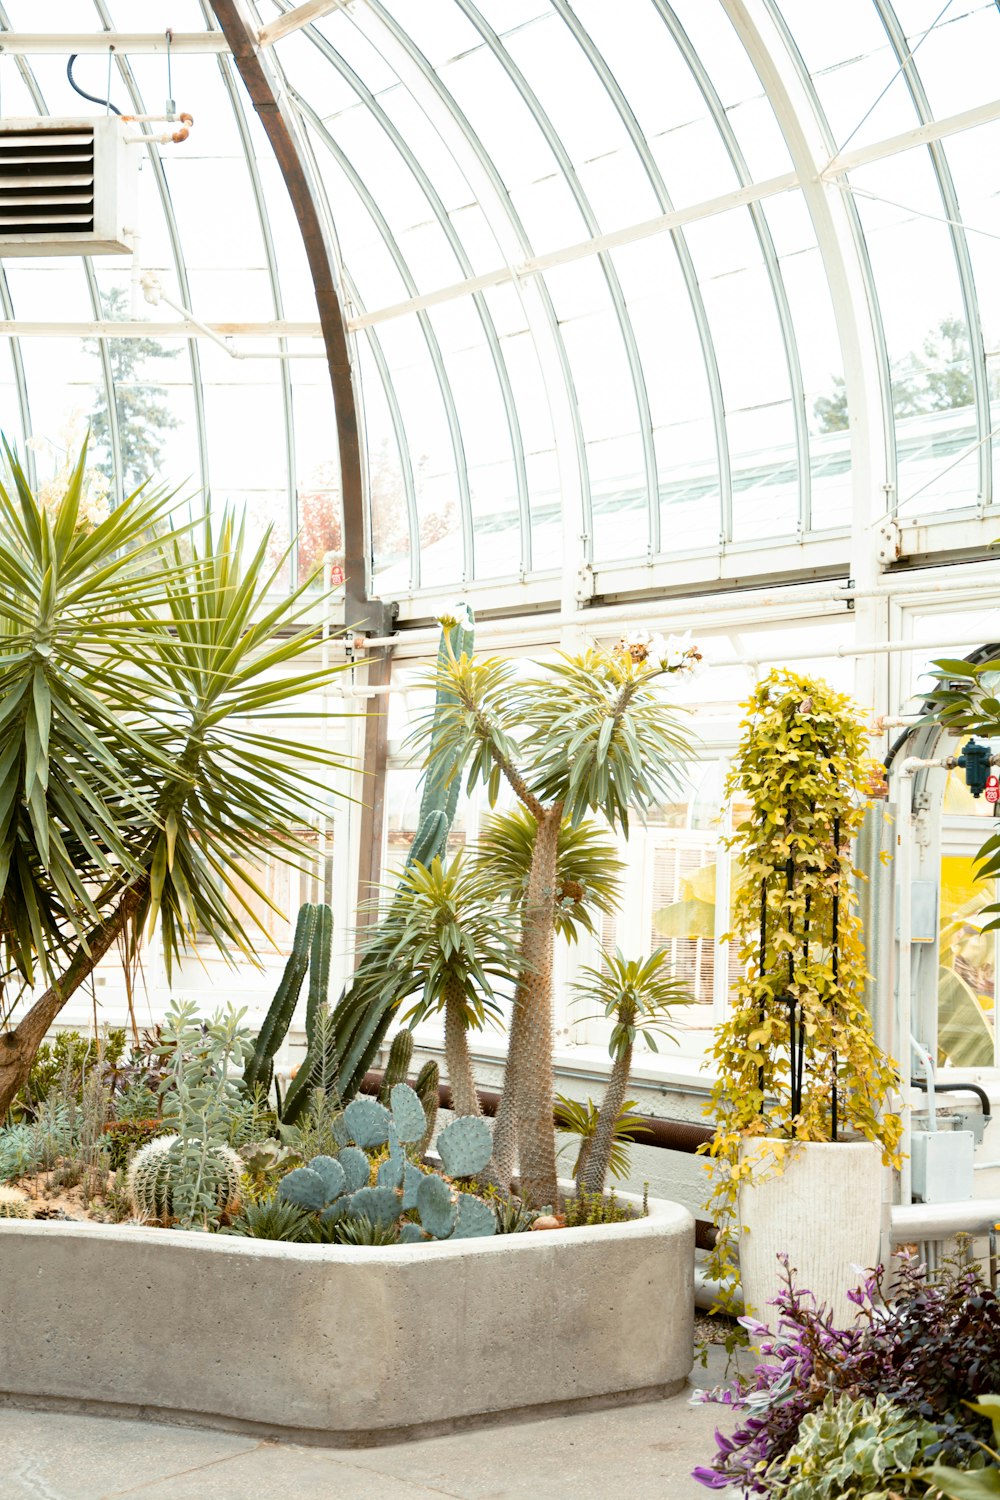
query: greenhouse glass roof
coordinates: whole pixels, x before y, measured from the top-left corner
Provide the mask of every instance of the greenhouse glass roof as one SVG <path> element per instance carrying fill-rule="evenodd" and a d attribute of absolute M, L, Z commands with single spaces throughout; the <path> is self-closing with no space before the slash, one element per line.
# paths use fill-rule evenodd
<path fill-rule="evenodd" d="M 364 472 L 368 588 L 421 614 L 421 596 L 462 586 L 526 585 L 525 601 L 554 597 L 546 581 L 583 562 L 615 579 L 679 556 L 748 556 L 742 571 L 765 573 L 778 547 L 832 546 L 858 524 L 858 496 L 905 519 L 981 514 L 992 501 L 1000 307 L 1000 201 L 986 168 L 1000 148 L 1000 12 L 993 0 L 841 0 L 834 12 L 809 0 L 315 0 L 303 4 L 144 0 L 4 0 L 0 23 L 0 113 L 7 117 L 93 113 L 66 79 L 70 53 L 78 87 L 130 114 L 160 114 L 168 97 L 196 120 L 186 143 L 138 146 L 143 153 L 135 256 L 6 259 L 0 282 L 8 354 L 0 366 L 0 426 L 39 472 L 90 416 L 99 455 L 120 493 L 155 470 L 301 540 L 295 567 L 344 550 L 338 422 L 313 275 L 280 166 L 243 81 L 231 26 L 241 25 L 291 126 L 299 167 L 323 226 L 348 335 Z"/>

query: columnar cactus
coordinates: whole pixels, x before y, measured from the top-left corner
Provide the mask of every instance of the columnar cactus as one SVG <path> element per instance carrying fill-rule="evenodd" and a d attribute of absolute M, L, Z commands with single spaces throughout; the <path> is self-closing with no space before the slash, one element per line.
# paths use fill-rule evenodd
<path fill-rule="evenodd" d="M 273 1076 L 273 1059 L 286 1035 L 294 1013 L 309 964 L 310 950 L 320 908 L 310 903 L 304 903 L 299 910 L 291 952 L 269 1010 L 257 1038 L 255 1049 L 244 1070 L 244 1083 L 249 1092 L 258 1084 L 268 1093 Z M 312 997 L 312 981 L 311 977 L 310 1001 Z"/>
<path fill-rule="evenodd" d="M 180 1166 L 179 1137 L 174 1134 L 157 1138 L 141 1149 L 133 1159 L 127 1178 L 127 1190 L 135 1215 L 154 1223 L 167 1224 L 173 1217 L 173 1196 Z M 241 1181 L 244 1165 L 238 1154 L 225 1145 L 215 1145 L 209 1149 L 214 1173 L 216 1202 L 219 1212 L 231 1216 L 239 1211 L 241 1199 Z"/>
<path fill-rule="evenodd" d="M 436 1125 L 439 1106 L 440 1072 L 438 1062 L 430 1060 L 423 1065 L 417 1076 L 414 1088 L 424 1110 L 426 1122 L 425 1132 L 418 1146 L 418 1155 L 422 1157 L 429 1149 Z"/>
<path fill-rule="evenodd" d="M 413 1056 L 414 1042 L 412 1031 L 407 1028 L 397 1032 L 391 1043 L 379 1095 L 380 1102 L 388 1104 L 392 1089 L 398 1083 L 405 1083 Z"/>

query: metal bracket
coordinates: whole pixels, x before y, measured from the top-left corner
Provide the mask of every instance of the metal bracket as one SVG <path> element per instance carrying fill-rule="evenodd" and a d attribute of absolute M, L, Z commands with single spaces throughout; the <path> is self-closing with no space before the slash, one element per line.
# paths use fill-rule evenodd
<path fill-rule="evenodd" d="M 596 590 L 594 568 L 589 562 L 580 565 L 577 571 L 577 576 L 575 592 L 575 599 L 578 604 L 584 604 L 589 602 L 594 598 Z"/>
<path fill-rule="evenodd" d="M 887 565 L 898 561 L 902 554 L 902 544 L 901 529 L 898 522 L 895 518 L 890 517 L 883 520 L 879 525 L 876 535 L 876 554 L 879 564 Z"/>

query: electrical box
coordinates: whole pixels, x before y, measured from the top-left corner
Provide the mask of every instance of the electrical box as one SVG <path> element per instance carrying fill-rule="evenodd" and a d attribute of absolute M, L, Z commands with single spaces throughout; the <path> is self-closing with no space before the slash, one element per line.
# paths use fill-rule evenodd
<path fill-rule="evenodd" d="M 912 1135 L 911 1154 L 912 1191 L 915 1200 L 925 1203 L 957 1202 L 972 1198 L 974 1180 L 973 1161 L 976 1137 L 972 1131 L 958 1130 L 936 1131 L 914 1131 Z"/>
<path fill-rule="evenodd" d="M 73 118 L 36 117 L 0 120 L 0 257 L 131 254 L 130 236 L 135 226 L 137 179 L 141 147 L 128 145 L 125 133 L 137 127 L 113 115 Z"/>

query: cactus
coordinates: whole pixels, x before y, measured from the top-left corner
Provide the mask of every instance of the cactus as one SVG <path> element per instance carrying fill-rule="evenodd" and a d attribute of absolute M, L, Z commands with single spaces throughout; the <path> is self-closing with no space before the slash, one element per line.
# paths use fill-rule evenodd
<path fill-rule="evenodd" d="M 397 1003 L 365 983 L 365 960 L 338 1001 L 333 1017 L 339 1071 L 338 1088 L 342 1101 L 353 1099 L 389 1028 Z M 425 775 L 415 837 L 408 852 L 407 861 L 430 865 L 436 855 L 444 859 L 448 834 L 456 808 L 462 777 L 448 777 L 448 767 L 440 765 L 440 756 L 432 752 L 427 761 L 436 768 Z M 438 658 L 442 664 L 454 656 L 472 656 L 474 640 L 473 612 L 462 603 L 460 618 L 442 624 Z M 436 752 L 444 731 L 443 721 L 437 720 L 431 750 Z M 440 689 L 438 703 L 454 702 L 451 695 Z"/>
<path fill-rule="evenodd" d="M 321 1007 L 326 1008 L 328 1004 L 329 979 L 331 959 L 333 919 L 331 907 L 324 902 L 316 908 L 316 920 L 312 937 L 309 965 L 309 985 L 306 1014 L 306 1033 L 311 1042 L 314 1035 L 315 1023 Z"/>
<path fill-rule="evenodd" d="M 391 1093 L 391 1101 L 393 1124 L 400 1141 L 405 1144 L 414 1145 L 421 1140 L 426 1129 L 426 1119 L 423 1106 L 417 1093 L 405 1083 L 399 1083 L 394 1086 Z"/>
<path fill-rule="evenodd" d="M 433 1175 L 423 1177 L 417 1193 L 417 1208 L 422 1228 L 434 1238 L 443 1239 L 448 1237 L 455 1226 L 457 1215 L 455 1201 L 448 1185 L 443 1178 Z"/>
<path fill-rule="evenodd" d="M 495 1235 L 497 1228 L 496 1215 L 489 1203 L 469 1193 L 460 1193 L 459 1198 L 457 1220 L 450 1236 L 453 1240 L 464 1238 L 489 1237 Z"/>
<path fill-rule="evenodd" d="M 414 1087 L 424 1110 L 426 1121 L 425 1131 L 417 1149 L 417 1154 L 422 1157 L 429 1149 L 436 1125 L 439 1106 L 440 1070 L 437 1062 L 432 1060 L 425 1063 L 418 1074 Z"/>
<path fill-rule="evenodd" d="M 370 1176 L 370 1165 L 367 1157 L 361 1149 L 355 1146 L 346 1146 L 339 1153 L 338 1160 L 345 1174 L 347 1192 L 352 1193 L 368 1183 Z"/>
<path fill-rule="evenodd" d="M 396 1084 L 405 1083 L 412 1059 L 414 1043 L 412 1030 L 404 1029 L 396 1033 L 391 1044 L 378 1100 L 384 1105 L 388 1106 L 392 1091 Z"/>
<path fill-rule="evenodd" d="M 245 1068 L 243 1082 L 249 1094 L 258 1084 L 267 1095 L 273 1076 L 273 1059 L 289 1028 L 309 963 L 310 948 L 320 908 L 305 902 L 299 910 L 292 948 L 281 979 L 257 1039 L 254 1051 Z"/>
<path fill-rule="evenodd" d="M 320 1087 L 327 1096 L 339 1096 L 339 1063 L 336 1034 L 327 999 L 328 995 L 333 913 L 327 904 L 316 907 L 316 919 L 312 934 L 309 962 L 310 980 L 306 1012 L 307 1053 L 295 1077 L 289 1085 L 280 1112 L 282 1123 L 293 1125 L 307 1103 L 312 1089 Z"/>
<path fill-rule="evenodd" d="M 401 1211 L 401 1200 L 399 1194 L 392 1189 L 384 1186 L 360 1188 L 348 1201 L 348 1212 L 351 1217 L 365 1218 L 373 1223 L 386 1227 L 399 1218 Z"/>
<path fill-rule="evenodd" d="M 492 1155 L 492 1139 L 490 1130 L 485 1120 L 474 1116 L 465 1116 L 454 1119 L 439 1135 L 436 1144 L 445 1174 L 450 1177 L 473 1177 L 486 1168 Z"/>
<path fill-rule="evenodd" d="M 180 1164 L 179 1150 L 180 1138 L 174 1134 L 156 1138 L 140 1150 L 133 1159 L 127 1178 L 127 1190 L 135 1215 L 151 1222 L 169 1223 L 173 1216 L 173 1199 L 174 1185 Z M 216 1175 L 214 1186 L 216 1205 L 220 1213 L 232 1216 L 239 1212 L 241 1197 L 241 1181 L 244 1163 L 236 1152 L 224 1145 L 212 1145 L 208 1153 Z"/>
<path fill-rule="evenodd" d="M 16 1193 L 8 1189 L 0 1188 L 0 1219 L 8 1219 L 27 1220 L 33 1217 L 32 1211 L 29 1204 Z"/>
<path fill-rule="evenodd" d="M 389 1111 L 375 1100 L 358 1098 L 353 1100 L 344 1110 L 344 1122 L 358 1146 L 363 1149 L 377 1147 L 387 1142 L 391 1117 Z"/>
<path fill-rule="evenodd" d="M 282 1179 L 278 1189 L 278 1198 L 310 1211 L 320 1211 L 327 1207 L 331 1200 L 337 1197 L 337 1193 L 329 1194 L 323 1177 L 309 1166 L 292 1170 Z"/>

